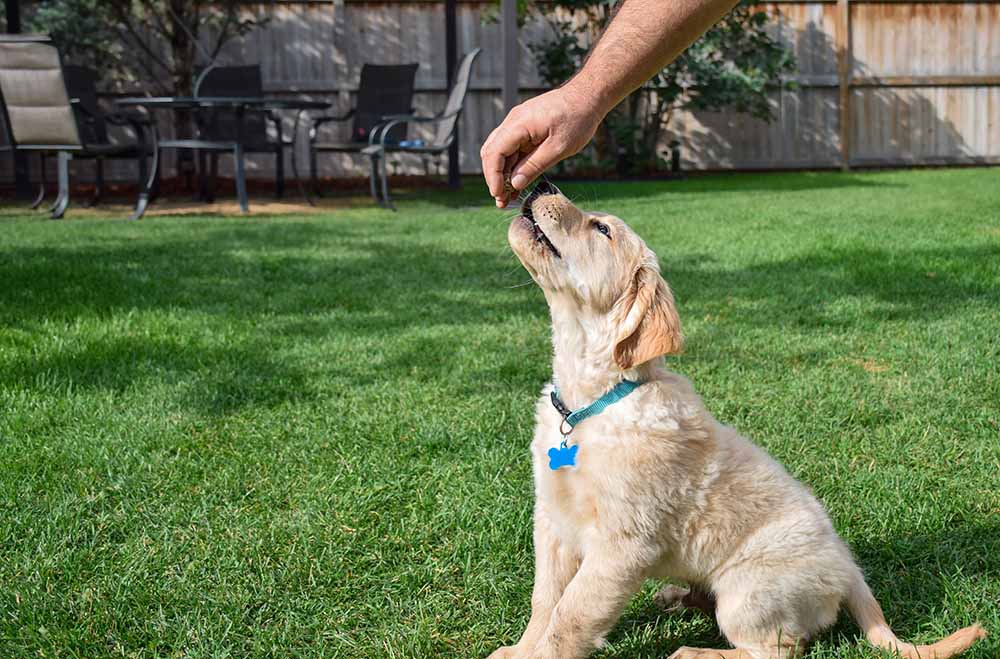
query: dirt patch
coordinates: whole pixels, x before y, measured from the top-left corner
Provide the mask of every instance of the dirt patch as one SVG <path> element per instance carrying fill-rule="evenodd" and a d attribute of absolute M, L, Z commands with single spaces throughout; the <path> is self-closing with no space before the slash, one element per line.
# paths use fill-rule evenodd
<path fill-rule="evenodd" d="M 890 365 L 871 358 L 866 359 L 858 359 L 848 360 L 853 364 L 860 367 L 867 372 L 872 373 L 883 373 L 890 370 Z"/>

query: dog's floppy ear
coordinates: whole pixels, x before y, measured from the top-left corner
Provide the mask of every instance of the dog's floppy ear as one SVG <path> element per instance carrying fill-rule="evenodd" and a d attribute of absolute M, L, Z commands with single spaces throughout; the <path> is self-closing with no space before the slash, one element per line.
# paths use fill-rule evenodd
<path fill-rule="evenodd" d="M 683 344 L 680 322 L 671 291 L 659 273 L 654 261 L 652 265 L 645 263 L 635 273 L 631 287 L 616 305 L 619 319 L 614 346 L 614 360 L 621 369 L 628 369 L 657 357 L 680 352 Z"/>

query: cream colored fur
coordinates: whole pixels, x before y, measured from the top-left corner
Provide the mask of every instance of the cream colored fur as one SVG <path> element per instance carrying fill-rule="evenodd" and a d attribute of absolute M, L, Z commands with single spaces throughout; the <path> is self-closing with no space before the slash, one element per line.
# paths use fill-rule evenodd
<path fill-rule="evenodd" d="M 546 386 L 536 408 L 537 426 L 531 447 L 536 495 L 534 518 L 535 575 L 530 622 L 516 646 L 498 649 L 490 658 L 568 659 L 586 656 L 601 644 L 630 598 L 647 578 L 667 578 L 689 584 L 696 592 L 669 587 L 660 595 L 670 603 L 714 600 L 717 623 L 736 650 L 678 649 L 676 659 L 768 659 L 798 655 L 815 634 L 832 623 L 845 602 L 872 642 L 908 658 L 941 659 L 963 651 L 985 632 L 974 624 L 933 645 L 916 647 L 898 640 L 889 629 L 850 552 L 837 535 L 821 503 L 760 448 L 713 418 L 686 379 L 663 368 L 661 356 L 681 349 L 682 338 L 672 295 L 659 273 L 656 257 L 619 218 L 581 212 L 559 193 L 530 197 L 528 213 L 559 253 L 557 257 L 524 216 L 513 222 L 509 234 L 510 245 L 543 291 L 551 311 L 554 349 L 553 378 L 565 403 L 574 409 L 592 402 L 624 378 L 645 383 L 626 398 L 577 426 L 569 442 L 580 446 L 576 468 L 551 471 L 546 452 L 559 443 L 561 418 L 548 400 L 552 385 Z M 608 226 L 611 237 L 603 235 L 595 221 Z"/>

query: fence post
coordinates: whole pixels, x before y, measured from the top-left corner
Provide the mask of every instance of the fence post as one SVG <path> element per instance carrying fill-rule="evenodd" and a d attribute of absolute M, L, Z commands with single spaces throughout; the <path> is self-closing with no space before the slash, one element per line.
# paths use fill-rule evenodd
<path fill-rule="evenodd" d="M 502 97 L 505 113 L 509 112 L 519 102 L 519 62 L 518 39 L 517 10 L 517 0 L 502 0 L 502 20 L 503 66 Z"/>
<path fill-rule="evenodd" d="M 852 50 L 850 0 L 837 0 L 838 10 L 838 16 L 836 36 L 836 42 L 838 66 L 840 144 L 841 156 L 841 169 L 845 171 L 850 169 L 851 145 L 851 72 L 853 55 Z"/>
<path fill-rule="evenodd" d="M 447 85 L 449 92 L 455 81 L 455 70 L 457 63 L 457 0 L 445 0 L 446 50 Z M 456 189 L 461 186 L 459 163 L 459 155 L 460 151 L 459 144 L 460 126 L 457 126 L 454 133 L 455 137 L 449 149 L 448 164 L 448 181 L 449 187 Z"/>

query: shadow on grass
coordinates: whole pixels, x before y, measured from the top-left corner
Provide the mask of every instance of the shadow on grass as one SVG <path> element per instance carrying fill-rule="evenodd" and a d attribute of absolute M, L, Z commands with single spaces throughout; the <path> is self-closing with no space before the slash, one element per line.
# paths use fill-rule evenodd
<path fill-rule="evenodd" d="M 906 187 L 903 183 L 839 172 L 816 172 L 800 173 L 763 172 L 759 173 L 735 173 L 697 174 L 686 178 L 673 180 L 659 179 L 616 181 L 614 186 L 603 185 L 604 180 L 559 180 L 557 176 L 551 179 L 571 197 L 587 208 L 599 209 L 605 201 L 622 199 L 633 200 L 638 198 L 668 195 L 672 193 L 785 192 L 874 188 L 891 188 Z"/>
<path fill-rule="evenodd" d="M 840 248 L 816 251 L 786 259 L 762 262 L 744 268 L 730 269 L 715 266 L 715 259 L 708 255 L 692 255 L 664 260 L 663 270 L 679 301 L 682 316 L 685 304 L 711 305 L 732 302 L 751 303 L 755 313 L 741 316 L 740 321 L 754 325 L 794 325 L 829 328 L 857 323 L 856 310 L 845 316 L 829 309 L 830 304 L 847 299 L 861 299 L 876 303 L 867 313 L 876 315 L 879 320 L 938 318 L 949 310 L 979 299 L 1000 301 L 1000 289 L 983 283 L 969 265 L 988 263 L 1000 257 L 1000 245 L 978 247 L 905 250 L 892 251 L 874 248 Z"/>
<path fill-rule="evenodd" d="M 3 384 L 52 391 L 95 389 L 121 394 L 133 387 L 141 387 L 151 382 L 168 383 L 183 390 L 181 401 L 185 408 L 211 415 L 223 415 L 254 406 L 272 407 L 281 403 L 313 398 L 308 373 L 277 358 L 263 341 L 246 341 L 230 346 L 192 344 L 176 338 L 106 335 L 98 338 L 83 339 L 71 348 L 33 356 L 19 356 L 2 362 Z"/>
<path fill-rule="evenodd" d="M 515 292 L 501 301 L 484 299 L 528 278 L 506 250 L 453 249 L 391 238 L 373 240 L 371 230 L 286 222 L 238 229 L 198 229 L 198 238 L 69 247 L 22 248 L 10 252 L 0 263 L 0 276 L 6 285 L 0 296 L 0 319 L 12 326 L 49 319 L 70 319 L 81 315 L 98 316 L 131 309 L 188 310 L 240 319 L 289 314 L 313 318 L 331 313 L 341 314 L 327 325 L 332 332 L 380 333 L 426 323 L 450 325 L 496 321 L 515 313 L 539 313 L 527 294 Z M 313 322 L 302 319 L 287 326 L 315 336 L 324 331 Z M 330 250 L 333 254 L 317 252 L 317 248 Z"/>
<path fill-rule="evenodd" d="M 594 210 L 606 210 L 606 202 L 668 196 L 675 193 L 786 192 L 907 187 L 904 183 L 849 173 L 831 171 L 827 172 L 781 172 L 693 174 L 679 179 L 667 177 L 631 180 L 561 178 L 557 175 L 546 177 L 582 207 Z M 411 186 L 391 189 L 393 200 L 402 203 L 430 203 L 450 209 L 475 208 L 493 208 L 493 203 L 482 177 L 464 177 L 462 188 L 457 191 L 435 186 L 431 191 Z M 605 185 L 610 180 L 614 180 L 614 185 Z"/>
<path fill-rule="evenodd" d="M 545 318 L 545 309 L 535 287 L 509 288 L 528 279 L 507 249 L 458 248 L 390 233 L 380 238 L 378 228 L 285 221 L 254 226 L 197 228 L 195 237 L 118 240 L 114 242 L 8 250 L 0 262 L 0 321 L 10 328 L 33 331 L 46 322 L 69 322 L 84 318 L 118 317 L 133 310 L 159 310 L 168 316 L 162 331 L 153 336 L 122 336 L 127 330 L 89 334 L 89 343 L 8 363 L 4 377 L 29 382 L 40 372 L 74 386 L 120 389 L 147 375 L 180 378 L 186 373 L 203 372 L 209 390 L 191 394 L 202 406 L 220 413 L 251 404 L 272 404 L 309 394 L 310 375 L 282 361 L 275 342 L 291 336 L 319 342 L 328 337 L 386 338 L 412 327 L 500 325 L 514 317 Z M 936 319 L 953 308 L 981 298 L 1000 300 L 999 292 L 975 277 L 968 264 L 999 260 L 1000 246 L 889 251 L 873 248 L 839 248 L 733 269 L 718 266 L 711 256 L 688 255 L 666 261 L 664 271 L 677 293 L 681 307 L 708 313 L 738 302 L 732 323 L 753 326 L 794 326 L 826 330 L 855 325 L 861 312 L 880 319 Z M 175 311 L 203 314 L 218 334 L 220 324 L 251 333 L 230 346 L 188 344 L 167 340 Z M 407 344 L 386 348 L 387 368 L 402 367 L 419 354 L 449 354 L 448 338 L 422 336 Z M 489 377 L 516 377 L 519 364 L 502 360 Z M 833 303 L 853 297 L 868 300 L 862 311 L 838 309 Z"/>
<path fill-rule="evenodd" d="M 311 317 L 339 311 L 343 316 L 329 322 L 329 331 L 384 332 L 425 323 L 453 325 L 502 321 L 514 313 L 536 316 L 543 311 L 532 285 L 503 292 L 529 280 L 508 250 L 460 249 L 391 238 L 373 239 L 371 230 L 284 222 L 233 229 L 198 229 L 199 237 L 188 239 L 10 250 L 0 264 L 0 278 L 6 283 L 0 297 L 0 319 L 10 325 L 135 309 L 182 309 L 243 319 L 268 314 L 306 314 Z M 981 298 L 1000 299 L 1000 291 L 976 278 L 969 264 L 994 262 L 1000 255 L 1000 244 L 977 247 L 905 250 L 869 248 L 836 248 L 734 269 L 717 266 L 713 256 L 697 254 L 663 258 L 664 273 L 683 305 L 733 301 L 753 302 L 761 312 L 745 320 L 755 324 L 800 324 L 822 326 L 850 322 L 824 314 L 821 306 L 848 297 L 864 297 L 888 304 L 878 311 L 880 319 L 935 317 L 950 308 Z M 323 324 L 303 320 L 297 330 L 307 334 L 322 334 Z M 317 248 L 345 254 L 323 254 Z"/>
<path fill-rule="evenodd" d="M 276 225 L 233 228 L 197 228 L 197 237 L 10 250 L 0 256 L 0 322 L 12 331 L 10 339 L 24 348 L 0 356 L 0 383 L 35 388 L 85 388 L 121 392 L 147 382 L 168 382 L 183 390 L 185 406 L 212 414 L 223 414 L 253 406 L 271 406 L 315 396 L 317 372 L 327 368 L 325 377 L 349 377 L 361 384 L 385 380 L 385 376 L 331 353 L 320 365 L 299 358 L 283 360 L 282 351 L 294 343 L 289 338 L 318 344 L 329 338 L 389 338 L 410 327 L 499 325 L 518 315 L 539 316 L 544 313 L 531 289 L 505 290 L 526 279 L 507 251 L 445 248 L 390 238 L 374 240 L 369 229 L 286 222 Z M 419 337 L 402 345 L 384 344 L 385 368 L 405 368 L 424 346 Z M 48 349 L 34 350 L 53 323 L 60 334 L 88 319 L 97 320 Z M 152 310 L 162 314 L 131 329 L 128 314 Z M 454 347 L 441 344 L 436 354 L 448 354 Z"/>

